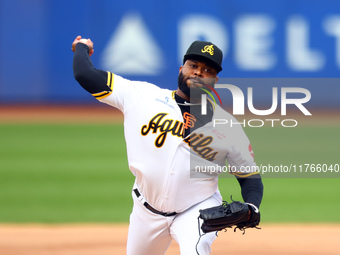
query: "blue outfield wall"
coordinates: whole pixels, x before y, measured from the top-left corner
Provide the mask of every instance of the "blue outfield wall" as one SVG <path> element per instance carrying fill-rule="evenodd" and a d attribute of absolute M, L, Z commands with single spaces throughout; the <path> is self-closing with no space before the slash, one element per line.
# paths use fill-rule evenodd
<path fill-rule="evenodd" d="M 165 88 L 176 89 L 178 71 L 184 52 L 191 42 L 197 39 L 212 41 L 224 51 L 223 71 L 219 75 L 223 78 L 338 78 L 340 70 L 340 5 L 338 0 L 297 0 L 255 1 L 250 0 L 190 1 L 162 1 L 146 0 L 142 1 L 88 0 L 0 0 L 0 103 L 91 103 L 96 101 L 77 84 L 73 77 L 71 43 L 77 35 L 92 39 L 96 48 L 92 60 L 97 68 L 108 70 L 133 80 L 145 80 Z M 312 95 L 309 105 L 317 107 L 333 107 L 340 108 L 338 97 L 340 90 L 337 79 L 330 81 L 319 79 L 303 86 L 311 91 Z M 276 84 L 254 87 L 254 102 L 271 99 L 271 88 Z M 243 91 L 248 86 L 244 84 Z"/>

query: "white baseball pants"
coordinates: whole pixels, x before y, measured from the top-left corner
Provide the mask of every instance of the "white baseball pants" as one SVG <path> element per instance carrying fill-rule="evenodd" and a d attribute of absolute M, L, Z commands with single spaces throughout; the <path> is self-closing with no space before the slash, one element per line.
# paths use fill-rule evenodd
<path fill-rule="evenodd" d="M 196 248 L 196 245 L 199 239 L 199 229 L 198 222 L 199 210 L 215 206 L 220 205 L 222 201 L 220 194 L 216 193 L 211 197 L 193 206 L 187 210 L 174 216 L 167 217 L 156 214 L 150 211 L 138 200 L 133 192 L 132 196 L 134 201 L 133 210 L 130 216 L 130 221 L 127 245 L 127 255 L 164 255 L 173 238 L 179 245 L 181 255 L 207 255 L 211 253 L 211 246 L 216 237 L 215 232 L 209 233 L 202 236 Z"/>

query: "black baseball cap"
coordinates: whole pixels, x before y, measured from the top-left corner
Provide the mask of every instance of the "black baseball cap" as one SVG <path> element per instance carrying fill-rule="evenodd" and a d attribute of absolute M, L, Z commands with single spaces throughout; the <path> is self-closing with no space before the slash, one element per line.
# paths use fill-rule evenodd
<path fill-rule="evenodd" d="M 222 63 L 223 54 L 221 50 L 214 44 L 210 42 L 204 41 L 194 41 L 190 46 L 184 56 L 183 63 L 184 64 L 186 60 L 191 59 L 195 59 L 199 60 L 202 59 L 213 66 L 216 70 L 218 74 L 222 69 L 221 65 Z"/>

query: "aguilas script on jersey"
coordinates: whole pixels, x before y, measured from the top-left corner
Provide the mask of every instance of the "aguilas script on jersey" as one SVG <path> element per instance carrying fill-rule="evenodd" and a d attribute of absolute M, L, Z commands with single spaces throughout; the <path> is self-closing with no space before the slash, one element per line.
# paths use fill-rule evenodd
<path fill-rule="evenodd" d="M 158 132 L 160 133 L 157 137 L 155 141 L 155 145 L 158 149 L 163 146 L 169 132 L 171 135 L 183 138 L 184 136 L 184 123 L 177 120 L 169 119 L 164 118 L 169 114 L 165 113 L 159 113 L 152 118 L 147 125 L 143 125 L 141 129 L 141 134 L 144 136 L 148 135 L 150 131 L 154 134 Z M 211 161 L 215 160 L 215 157 L 218 153 L 208 146 L 213 142 L 213 136 L 205 136 L 201 134 L 192 133 L 187 137 L 184 140 L 195 152 L 203 158 L 207 160 Z"/>

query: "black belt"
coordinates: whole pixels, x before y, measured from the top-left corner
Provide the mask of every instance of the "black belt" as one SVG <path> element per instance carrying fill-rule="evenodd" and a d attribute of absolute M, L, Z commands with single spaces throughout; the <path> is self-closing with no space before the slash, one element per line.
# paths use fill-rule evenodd
<path fill-rule="evenodd" d="M 167 217 L 176 215 L 177 214 L 176 212 L 166 213 L 162 212 L 157 210 L 151 206 L 146 202 L 144 202 L 144 206 L 149 210 L 154 213 L 157 214 Z M 137 197 L 138 199 L 141 195 L 139 191 L 138 190 L 138 189 L 135 189 L 133 190 Z"/>

